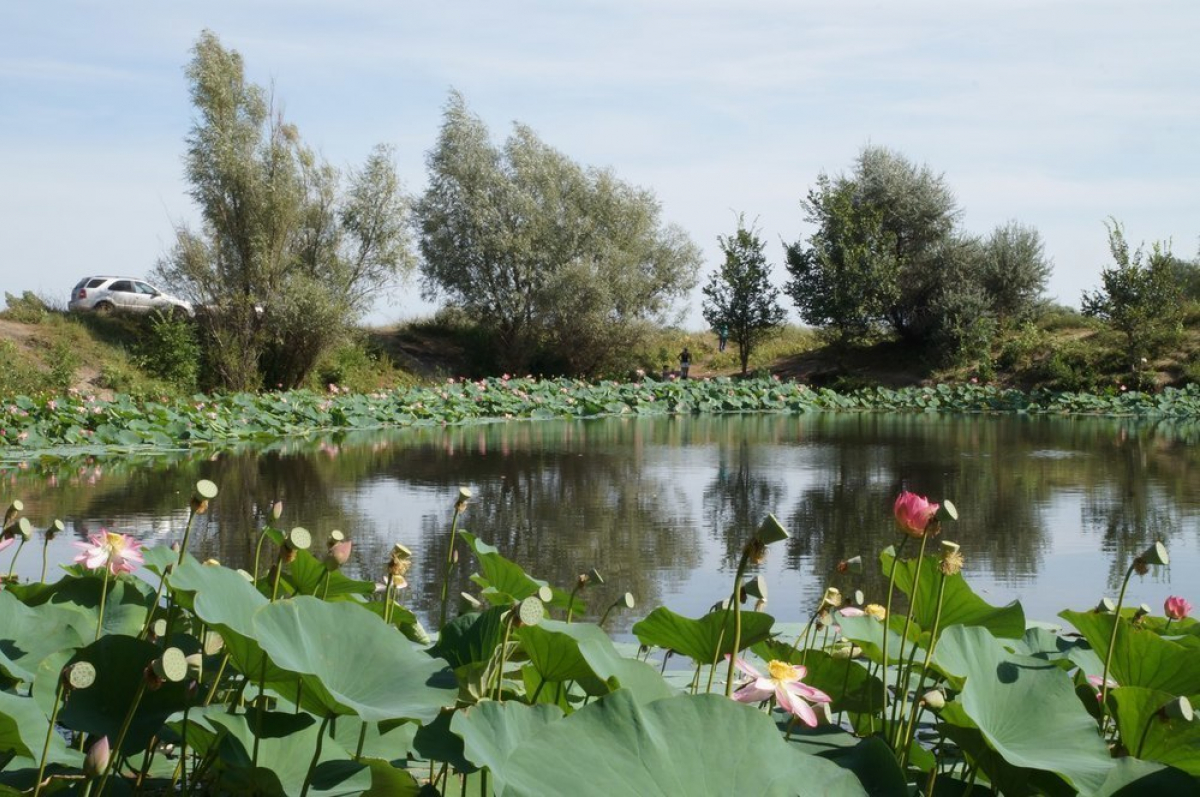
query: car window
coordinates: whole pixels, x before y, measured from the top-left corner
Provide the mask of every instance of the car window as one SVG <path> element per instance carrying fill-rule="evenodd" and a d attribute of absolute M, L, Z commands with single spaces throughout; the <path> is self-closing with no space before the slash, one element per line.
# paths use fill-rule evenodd
<path fill-rule="evenodd" d="M 134 285 L 138 293 L 154 296 L 158 293 L 153 287 L 146 283 L 142 282 L 135 282 Z"/>
<path fill-rule="evenodd" d="M 99 286 L 105 282 L 105 278 L 90 278 L 87 282 L 87 288 L 95 288 Z"/>
<path fill-rule="evenodd" d="M 125 292 L 130 293 L 134 292 L 131 281 L 127 280 L 119 280 L 113 282 L 110 287 L 110 290 L 116 292 Z"/>

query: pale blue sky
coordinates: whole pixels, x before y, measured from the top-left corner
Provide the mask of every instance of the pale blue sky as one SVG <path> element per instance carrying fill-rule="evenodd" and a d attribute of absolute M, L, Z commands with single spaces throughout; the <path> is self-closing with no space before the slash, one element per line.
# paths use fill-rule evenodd
<path fill-rule="evenodd" d="M 1074 307 L 1108 261 L 1103 221 L 1111 214 L 1123 222 L 1132 241 L 1172 239 L 1178 255 L 1196 257 L 1200 221 L 1200 2 L 1164 2 L 787 2 L 783 0 L 714 0 L 400 3 L 393 0 L 242 0 L 105 2 L 6 0 L 0 8 L 0 287 L 7 291 L 34 290 L 63 300 L 78 277 L 93 273 L 145 274 L 171 241 L 173 222 L 195 220 L 182 178 L 183 141 L 192 120 L 183 68 L 199 32 L 207 27 L 244 56 L 251 80 L 272 84 L 288 118 L 336 166 L 356 166 L 377 142 L 392 144 L 408 191 L 424 190 L 424 154 L 434 144 L 447 91 L 456 87 L 501 141 L 517 119 L 579 163 L 612 167 L 621 178 L 656 191 L 666 220 L 678 223 L 705 249 L 707 273 L 720 259 L 715 237 L 732 232 L 738 212 L 758 221 L 782 284 L 782 245 L 809 233 L 798 204 L 820 171 L 845 171 L 864 143 L 888 146 L 945 174 L 964 210 L 963 228 L 981 234 L 1011 218 L 1039 228 L 1055 266 L 1049 293 Z M 425 313 L 413 282 L 371 315 L 379 323 Z M 688 325 L 701 328 L 698 293 L 692 297 Z"/>

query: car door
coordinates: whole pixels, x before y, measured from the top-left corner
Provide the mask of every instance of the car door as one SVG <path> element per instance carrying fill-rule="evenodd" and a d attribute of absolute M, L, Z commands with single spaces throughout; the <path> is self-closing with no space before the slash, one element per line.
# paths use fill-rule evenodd
<path fill-rule="evenodd" d="M 113 305 L 124 310 L 136 310 L 138 301 L 136 292 L 131 280 L 115 280 L 108 288 L 110 294 L 109 298 Z"/>
<path fill-rule="evenodd" d="M 136 281 L 134 283 L 139 310 L 144 312 L 148 312 L 153 309 L 164 307 L 167 303 L 163 302 L 158 291 L 147 283 Z"/>

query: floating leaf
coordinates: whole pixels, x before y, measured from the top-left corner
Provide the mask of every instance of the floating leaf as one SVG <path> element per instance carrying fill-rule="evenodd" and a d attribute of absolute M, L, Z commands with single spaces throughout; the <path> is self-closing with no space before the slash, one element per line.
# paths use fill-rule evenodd
<path fill-rule="evenodd" d="M 697 663 L 708 664 L 733 652 L 734 620 L 732 612 L 717 610 L 695 620 L 675 613 L 665 607 L 659 607 L 633 626 L 632 630 L 642 644 L 669 649 L 687 656 Z M 775 619 L 764 613 L 742 611 L 741 650 L 768 638 Z"/>

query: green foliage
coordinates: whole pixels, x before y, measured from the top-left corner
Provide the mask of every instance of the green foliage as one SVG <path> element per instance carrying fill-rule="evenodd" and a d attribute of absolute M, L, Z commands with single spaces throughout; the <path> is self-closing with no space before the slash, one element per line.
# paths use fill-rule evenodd
<path fill-rule="evenodd" d="M 202 353 L 194 325 L 189 321 L 167 314 L 155 313 L 146 322 L 144 334 L 135 346 L 134 362 L 148 373 L 170 384 L 176 393 L 191 393 L 196 389 Z"/>
<path fill-rule="evenodd" d="M 25 291 L 18 297 L 5 291 L 6 307 L 2 314 L 5 319 L 21 323 L 32 324 L 40 324 L 48 317 L 51 311 L 46 302 L 40 297 L 30 291 Z"/>
<path fill-rule="evenodd" d="M 492 144 L 482 120 L 470 113 L 461 95 L 450 94 L 437 144 L 428 156 L 429 187 L 417 207 L 424 291 L 428 297 L 444 296 L 492 332 L 500 365 L 507 370 L 592 374 L 606 370 L 617 353 L 635 344 L 646 332 L 646 322 L 661 320 L 673 301 L 693 287 L 699 258 L 697 249 L 678 227 L 662 225 L 653 193 L 622 182 L 609 171 L 581 167 L 540 140 L 529 128 L 518 124 L 501 149 Z"/>
<path fill-rule="evenodd" d="M 175 248 L 156 265 L 159 278 L 196 302 L 204 337 L 208 383 L 222 388 L 254 389 L 266 384 L 301 385 L 319 356 L 372 301 L 377 293 L 413 267 L 405 226 L 408 201 L 401 191 L 388 149 L 376 148 L 362 169 L 343 177 L 302 143 L 297 130 L 271 108 L 266 91 L 245 80 L 241 55 L 224 48 L 214 34 L 206 30 L 197 42 L 187 72 L 196 119 L 187 139 L 187 172 L 193 198 L 201 210 L 202 229 L 178 228 Z"/>
<path fill-rule="evenodd" d="M 1102 319 L 1125 336 L 1127 363 L 1131 373 L 1140 370 L 1145 359 L 1155 356 L 1177 343 L 1182 335 L 1182 297 L 1175 266 L 1176 262 L 1170 252 L 1169 244 L 1155 243 L 1148 257 L 1140 247 L 1131 254 L 1121 224 L 1114 219 L 1107 225 L 1110 249 L 1115 264 L 1101 271 L 1102 288 L 1092 292 L 1083 292 L 1082 307 L 1085 314 Z"/>
<path fill-rule="evenodd" d="M 704 290 L 703 316 L 713 330 L 726 330 L 729 340 L 738 346 L 742 374 L 747 375 L 749 360 L 754 349 L 784 323 L 787 314 L 779 303 L 779 291 L 770 282 L 770 267 L 763 252 L 765 245 L 756 230 L 744 228 L 744 218 L 739 217 L 738 229 L 734 236 L 722 236 L 718 238 L 726 260 L 710 276 Z"/>

